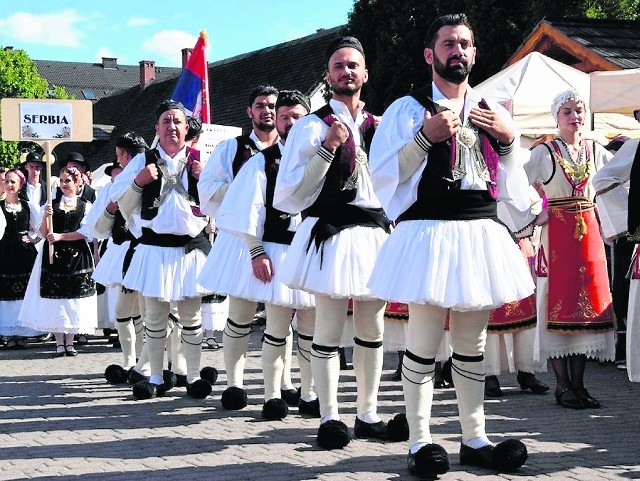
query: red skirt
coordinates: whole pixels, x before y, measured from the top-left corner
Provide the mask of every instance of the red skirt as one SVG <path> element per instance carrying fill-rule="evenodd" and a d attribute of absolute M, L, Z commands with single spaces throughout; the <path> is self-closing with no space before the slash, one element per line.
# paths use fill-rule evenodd
<path fill-rule="evenodd" d="M 548 225 L 548 256 L 541 248 L 538 277 L 548 275 L 547 329 L 569 333 L 575 332 L 612 330 L 614 326 L 614 316 L 603 242 L 599 229 L 594 204 L 586 201 L 575 201 L 549 206 L 550 219 Z"/>

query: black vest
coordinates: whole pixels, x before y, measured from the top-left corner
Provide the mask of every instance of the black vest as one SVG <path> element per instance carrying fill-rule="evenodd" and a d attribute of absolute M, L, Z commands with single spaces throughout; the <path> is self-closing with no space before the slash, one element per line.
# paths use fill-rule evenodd
<path fill-rule="evenodd" d="M 344 189 L 344 184 L 351 174 L 349 167 L 346 162 L 342 161 L 343 146 L 340 146 L 336 151 L 332 162 L 327 172 L 322 189 L 317 199 L 306 211 L 306 215 L 315 216 L 319 216 L 320 212 L 326 209 L 332 210 L 337 207 L 352 202 L 356 196 L 356 188 L 350 189 Z M 365 120 L 360 127 L 360 132 L 363 144 L 360 146 L 368 155 L 372 139 L 375 132 L 375 119 L 369 112 L 363 111 Z M 326 104 L 315 112 L 313 113 L 329 126 L 331 124 L 327 121 L 334 112 L 330 105 Z M 350 132 L 351 141 L 353 141 L 353 133 Z"/>
<path fill-rule="evenodd" d="M 276 144 L 263 150 L 262 153 L 265 159 L 266 191 L 266 197 L 265 202 L 266 214 L 262 241 L 290 245 L 294 235 L 294 232 L 289 231 L 290 221 L 290 215 L 273 207 L 273 202 L 276 179 L 279 168 L 279 161 L 281 157 L 280 145 Z"/>
<path fill-rule="evenodd" d="M 162 183 L 162 173 L 158 168 L 158 178 L 143 187 L 141 213 L 142 220 L 150 220 L 156 217 L 158 212 L 158 207 L 153 206 L 154 202 L 160 195 Z M 191 158 L 199 160 L 199 151 L 187 147 L 187 174 L 188 186 L 187 191 L 189 195 L 198 206 L 199 200 L 197 189 L 197 179 L 192 175 L 189 160 Z M 160 158 L 157 150 L 153 149 L 145 152 L 145 166 L 151 164 L 156 164 Z"/>
<path fill-rule="evenodd" d="M 249 134 L 244 134 L 236 137 L 237 147 L 236 152 L 232 164 L 233 177 L 235 177 L 241 168 L 247 161 L 247 160 L 260 151 L 256 144 Z"/>

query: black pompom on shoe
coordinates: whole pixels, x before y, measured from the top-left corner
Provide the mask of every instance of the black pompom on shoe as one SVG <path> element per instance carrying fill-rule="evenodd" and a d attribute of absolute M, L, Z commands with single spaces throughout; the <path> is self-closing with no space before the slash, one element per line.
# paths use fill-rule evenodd
<path fill-rule="evenodd" d="M 462 444 L 460 451 L 460 463 L 464 465 L 471 465 L 495 470 L 499 472 L 514 472 L 526 462 L 528 455 L 526 447 L 520 440 L 510 439 L 501 442 L 494 446 L 486 446 L 478 449 L 474 449 Z"/>
<path fill-rule="evenodd" d="M 221 402 L 224 409 L 229 410 L 240 410 L 247 406 L 248 403 L 246 391 L 244 389 L 237 387 L 233 386 L 227 388 L 222 394 Z"/>
<path fill-rule="evenodd" d="M 387 427 L 388 439 L 394 442 L 407 441 L 409 438 L 409 428 L 405 413 L 399 413 L 392 419 L 387 423 Z"/>
<path fill-rule="evenodd" d="M 336 420 L 330 420 L 321 424 L 318 430 L 317 437 L 317 442 L 320 447 L 328 450 L 341 449 L 348 445 L 351 439 L 349 433 L 348 427 L 342 421 Z"/>
<path fill-rule="evenodd" d="M 218 370 L 215 368 L 211 366 L 207 366 L 203 368 L 202 368 L 200 372 L 200 377 L 205 380 L 209 382 L 212 385 L 214 385 L 218 378 Z"/>
<path fill-rule="evenodd" d="M 105 378 L 109 383 L 114 384 L 122 384 L 127 383 L 128 377 L 128 372 L 124 370 L 122 366 L 116 364 L 112 364 L 107 367 L 104 374 Z"/>
<path fill-rule="evenodd" d="M 434 478 L 449 471 L 450 467 L 447 453 L 442 446 L 435 444 L 427 444 L 419 449 L 415 454 L 409 453 L 407 462 L 409 472 L 414 475 L 426 478 Z"/>
<path fill-rule="evenodd" d="M 203 399 L 207 397 L 212 391 L 212 386 L 207 380 L 199 379 L 190 384 L 186 384 L 186 390 L 188 395 L 193 398 L 198 399 Z"/>
<path fill-rule="evenodd" d="M 262 417 L 267 420 L 281 420 L 285 418 L 288 414 L 289 409 L 287 403 L 282 399 L 276 398 L 272 398 L 264 403 L 262 410 Z"/>
<path fill-rule="evenodd" d="M 166 390 L 164 385 L 159 385 L 153 384 L 147 381 L 140 381 L 133 386 L 133 393 L 134 397 L 138 400 L 144 400 L 164 396 Z"/>

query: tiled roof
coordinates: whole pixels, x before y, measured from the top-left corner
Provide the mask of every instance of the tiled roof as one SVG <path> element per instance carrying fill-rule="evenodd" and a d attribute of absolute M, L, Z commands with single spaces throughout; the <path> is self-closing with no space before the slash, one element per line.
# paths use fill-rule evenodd
<path fill-rule="evenodd" d="M 139 84 L 140 80 L 140 65 L 117 65 L 116 59 L 106 59 L 101 63 L 88 63 L 42 60 L 34 60 L 39 74 L 51 84 L 64 87 L 67 92 L 71 94 L 77 99 L 87 99 L 83 91 L 91 91 L 95 97 L 88 100 L 97 100 Z M 156 82 L 165 80 L 180 74 L 182 68 L 155 67 Z"/>
<path fill-rule="evenodd" d="M 593 19 L 556 19 L 550 18 L 545 21 L 565 35 L 602 57 L 612 62 L 623 69 L 640 68 L 640 21 Z"/>
<path fill-rule="evenodd" d="M 296 89 L 310 94 L 322 79 L 325 68 L 325 46 L 340 33 L 342 26 L 318 31 L 314 34 L 299 39 L 209 64 L 209 89 L 212 123 L 240 127 L 247 130 L 251 127 L 246 111 L 249 93 L 257 85 L 270 84 L 280 89 Z M 115 140 L 127 131 L 134 130 L 150 144 L 154 136 L 154 123 L 153 112 L 159 102 L 170 97 L 179 77 L 175 75 L 163 81 L 155 81 L 143 89 L 138 86 L 119 91 L 96 102 L 93 111 L 93 124 L 115 125 L 110 139 L 106 141 L 95 140 L 89 144 L 66 143 L 56 147 L 56 158 L 63 158 L 67 152 L 74 150 L 82 152 L 93 168 L 113 160 L 115 153 Z"/>

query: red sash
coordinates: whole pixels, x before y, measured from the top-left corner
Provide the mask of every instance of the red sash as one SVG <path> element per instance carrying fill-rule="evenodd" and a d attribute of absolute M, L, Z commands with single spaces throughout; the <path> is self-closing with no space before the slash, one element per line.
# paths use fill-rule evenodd
<path fill-rule="evenodd" d="M 550 219 L 548 225 L 549 250 L 547 260 L 548 284 L 547 329 L 565 331 L 594 331 L 611 330 L 614 326 L 614 317 L 603 243 L 599 230 L 594 205 L 583 199 L 549 206 Z M 544 250 L 539 253 L 544 256 Z"/>
<path fill-rule="evenodd" d="M 640 279 L 640 243 L 635 248 L 634 254 L 632 259 L 631 274 L 631 279 L 638 280 Z"/>

